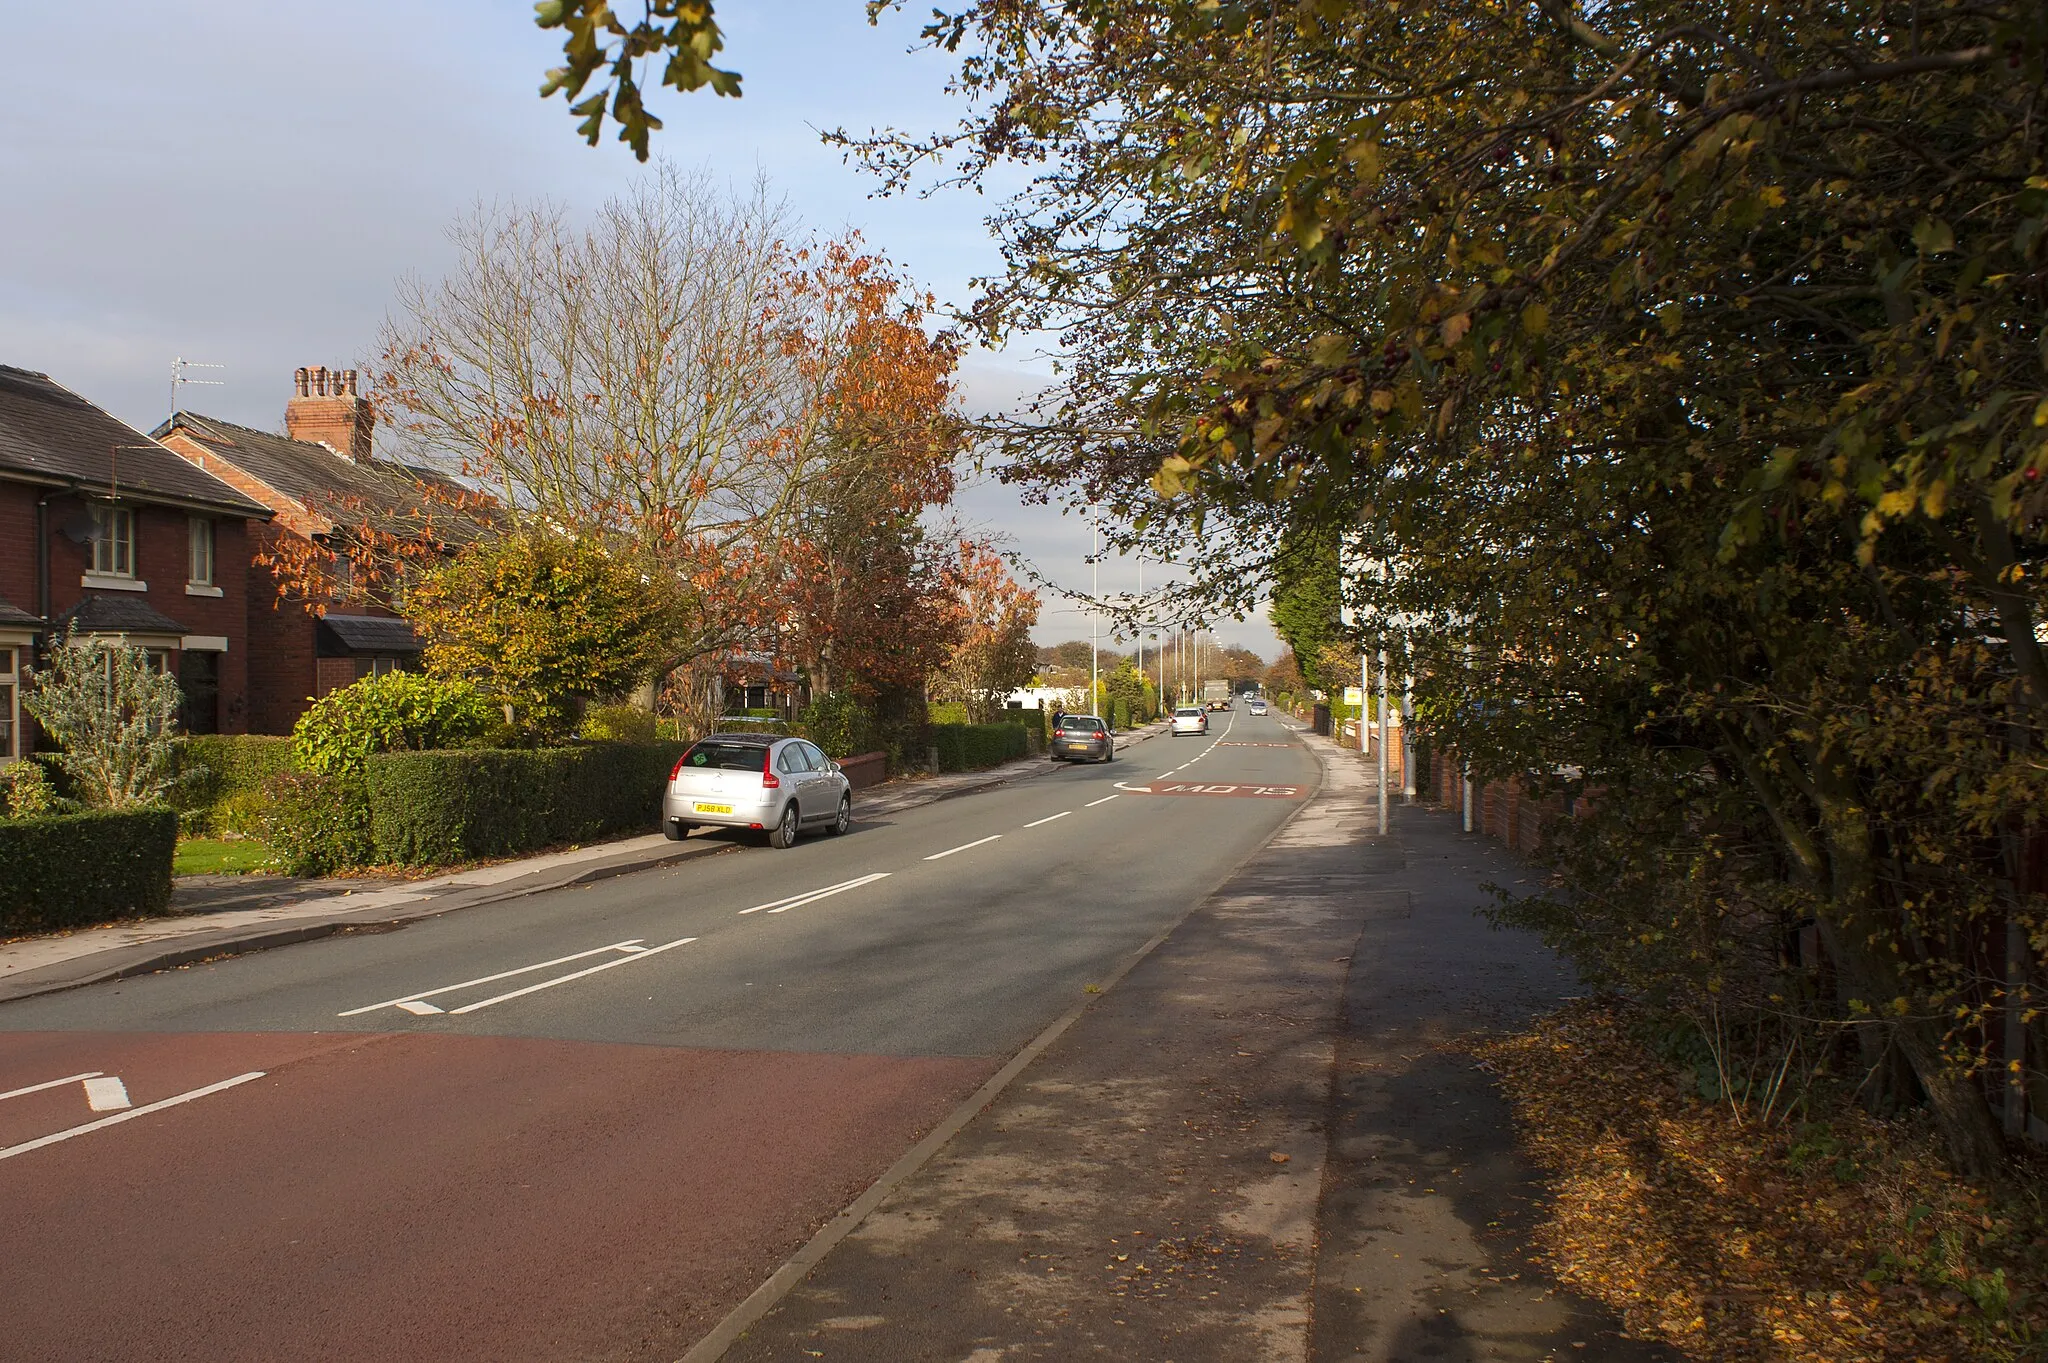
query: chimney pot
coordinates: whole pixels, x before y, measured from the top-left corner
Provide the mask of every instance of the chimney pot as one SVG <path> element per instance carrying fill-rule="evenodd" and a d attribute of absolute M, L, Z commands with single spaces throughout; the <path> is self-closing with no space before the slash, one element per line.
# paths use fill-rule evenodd
<path fill-rule="evenodd" d="M 315 366 L 298 368 L 294 373 L 295 396 L 288 402 L 285 418 L 286 432 L 291 438 L 325 445 L 341 456 L 359 464 L 371 463 L 375 417 L 372 405 L 357 392 L 358 371 Z"/>

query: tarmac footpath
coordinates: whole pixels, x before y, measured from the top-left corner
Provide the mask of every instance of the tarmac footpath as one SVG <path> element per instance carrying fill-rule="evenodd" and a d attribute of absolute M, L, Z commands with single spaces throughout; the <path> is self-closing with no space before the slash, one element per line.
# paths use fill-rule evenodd
<path fill-rule="evenodd" d="M 1515 1027 L 1575 991 L 1571 973 L 1534 939 L 1485 924 L 1486 882 L 1511 883 L 1528 872 L 1440 811 L 1397 807 L 1390 835 L 1377 836 L 1373 775 L 1357 755 L 1302 734 L 1324 763 L 1324 786 L 1267 845 L 1084 1009 L 936 1149 L 819 1238 L 685 1357 L 687 1363 L 820 1359 L 890 1363 L 1118 1358 L 1178 1363 L 1290 1360 L 1664 1359 L 1670 1355 L 1624 1339 L 1605 1310 L 1556 1288 L 1529 1255 L 1529 1230 L 1542 1205 L 1541 1185 L 1515 1152 L 1507 1106 L 1487 1075 L 1447 1043 L 1478 1030 Z"/>

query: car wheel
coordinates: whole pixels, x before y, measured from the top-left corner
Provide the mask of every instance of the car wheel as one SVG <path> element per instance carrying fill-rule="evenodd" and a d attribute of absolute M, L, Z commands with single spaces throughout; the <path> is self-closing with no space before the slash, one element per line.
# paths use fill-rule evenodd
<path fill-rule="evenodd" d="M 663 820 L 662 831 L 667 839 L 673 841 L 685 840 L 689 831 L 689 825 L 673 821 Z"/>
<path fill-rule="evenodd" d="M 799 832 L 799 814 L 796 800 L 792 797 L 786 806 L 779 822 L 768 834 L 769 846 L 779 849 L 791 848 L 797 840 Z"/>
<path fill-rule="evenodd" d="M 834 822 L 829 827 L 830 833 L 835 836 L 845 835 L 851 828 L 851 794 L 842 796 Z"/>

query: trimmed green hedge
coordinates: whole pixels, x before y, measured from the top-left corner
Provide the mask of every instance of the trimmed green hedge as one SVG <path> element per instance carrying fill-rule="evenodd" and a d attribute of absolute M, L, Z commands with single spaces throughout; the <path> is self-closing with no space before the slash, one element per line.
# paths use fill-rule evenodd
<path fill-rule="evenodd" d="M 32 932 L 84 926 L 119 918 L 167 913 L 169 907 L 179 815 L 165 806 L 127 811 L 100 811 L 0 821 L 0 932 Z"/>
<path fill-rule="evenodd" d="M 525 750 L 489 749 L 385 753 L 368 760 L 368 793 L 373 860 L 384 863 L 433 864 L 531 852 L 555 844 L 576 843 L 635 828 L 654 830 L 666 777 L 688 745 L 674 740 L 646 744 L 594 743 L 565 748 Z"/>
<path fill-rule="evenodd" d="M 347 773 L 332 775 L 288 770 L 275 775 L 263 786 L 263 834 L 283 870 L 290 875 L 315 876 L 371 862 L 373 846 L 367 785 L 361 774 Z"/>
<path fill-rule="evenodd" d="M 938 765 L 941 772 L 978 770 L 1030 755 L 1031 747 L 1029 736 L 1024 726 L 1012 723 L 996 723 L 987 725 L 937 724 L 931 728 L 931 742 L 938 755 Z"/>
<path fill-rule="evenodd" d="M 173 783 L 168 794 L 169 803 L 182 814 L 184 831 L 191 835 L 222 831 L 255 832 L 248 824 L 264 799 L 261 794 L 267 780 L 291 766 L 291 739 L 279 735 L 187 735 L 173 741 Z"/>

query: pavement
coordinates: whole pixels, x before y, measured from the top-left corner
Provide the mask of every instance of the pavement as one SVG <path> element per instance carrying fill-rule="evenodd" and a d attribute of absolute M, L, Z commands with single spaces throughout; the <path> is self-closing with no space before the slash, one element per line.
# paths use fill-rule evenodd
<path fill-rule="evenodd" d="M 170 914 L 0 943 L 0 1003 L 349 932 L 384 931 L 417 920 L 664 867 L 734 850 L 747 840 L 744 834 L 701 828 L 679 843 L 656 832 L 412 880 L 373 876 L 308 879 L 257 874 L 184 877 L 175 882 Z M 856 794 L 858 818 L 870 819 L 1051 774 L 1062 765 L 1038 756 L 984 770 L 900 778 Z M 1161 723 L 1117 735 L 1119 752 L 1165 732 Z"/>

